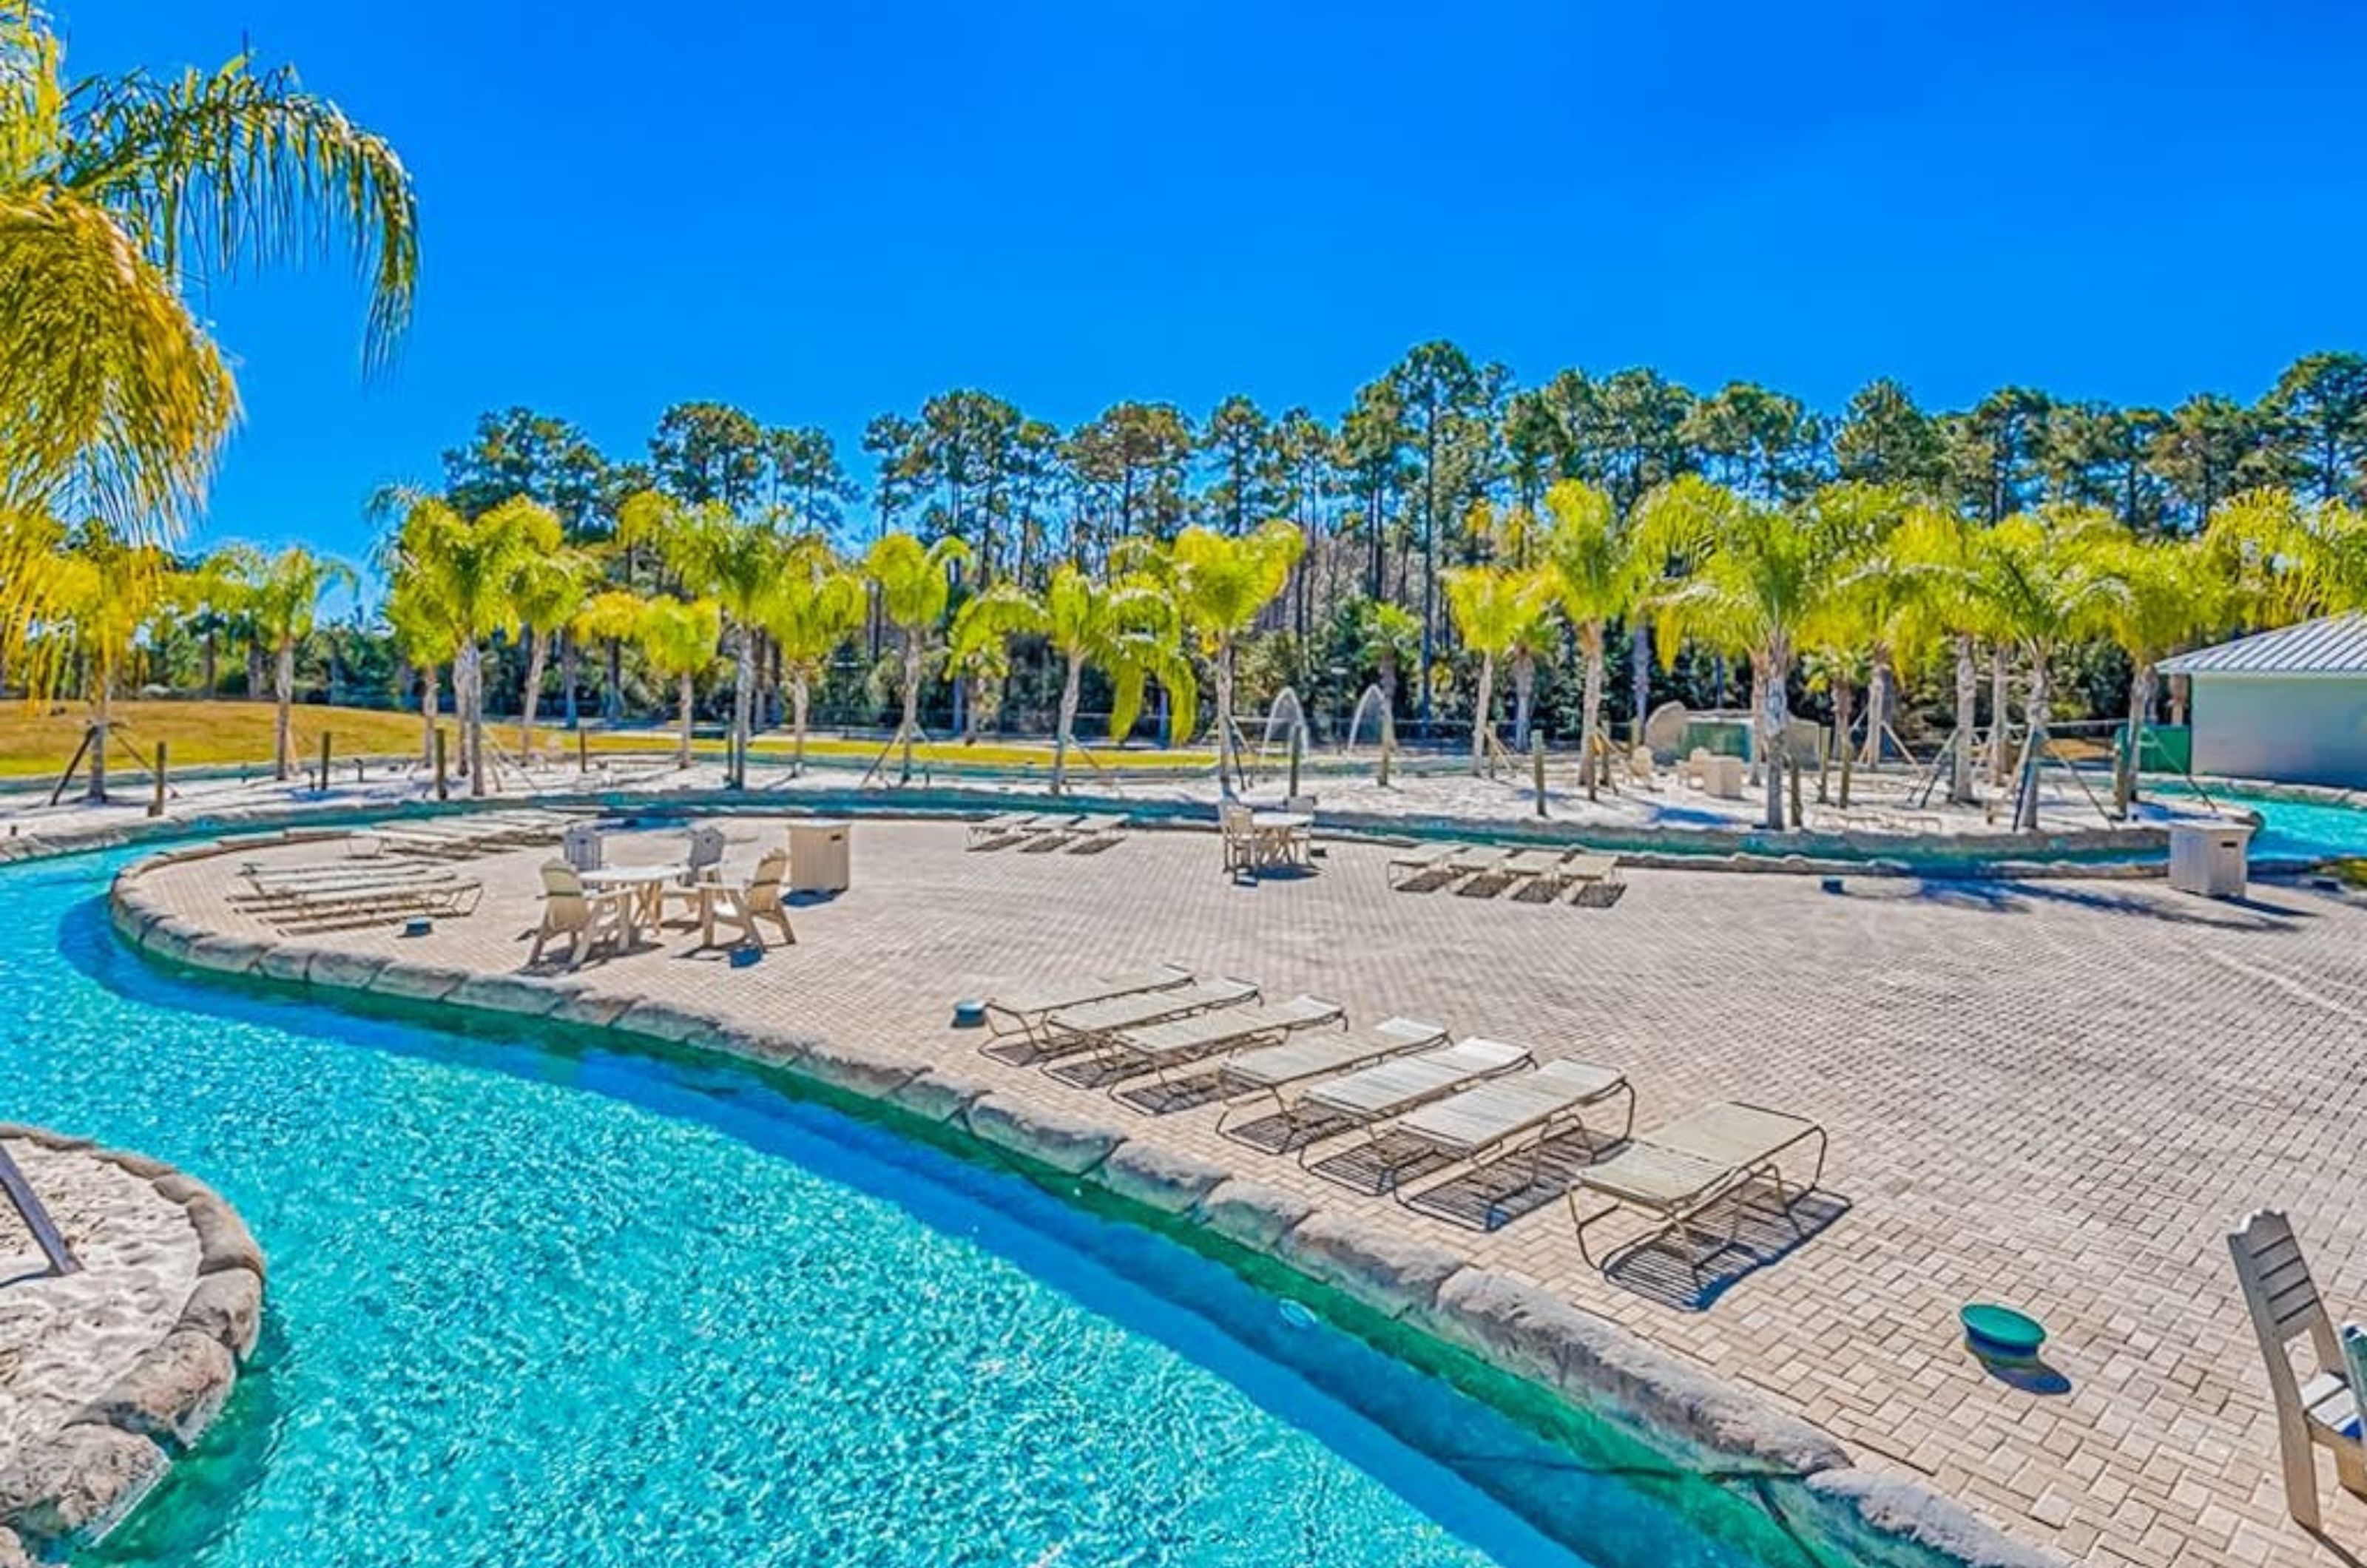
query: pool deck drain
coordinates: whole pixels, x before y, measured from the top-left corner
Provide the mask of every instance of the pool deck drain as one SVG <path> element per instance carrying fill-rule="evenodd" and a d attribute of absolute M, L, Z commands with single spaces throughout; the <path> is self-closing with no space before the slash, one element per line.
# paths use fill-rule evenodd
<path fill-rule="evenodd" d="M 2294 1210 L 2333 1299 L 2367 1300 L 2367 1196 L 2351 1179 L 2367 1115 L 2367 1038 L 2333 1025 L 2323 1005 L 2367 1007 L 2367 909 L 2339 896 L 2269 887 L 2237 907 L 2183 898 L 2156 885 L 1864 883 L 1832 897 L 1810 880 L 1644 870 L 1610 910 L 1387 892 L 1381 851 L 1340 843 L 1316 875 L 1233 886 L 1206 836 L 1142 833 L 1101 856 L 965 854 L 958 825 L 866 820 L 855 829 L 854 888 L 797 916 L 799 943 L 749 971 L 687 955 L 686 937 L 571 976 L 518 974 L 537 908 L 533 850 L 478 862 L 488 893 L 477 914 L 408 941 L 390 930 L 284 942 L 226 905 L 242 854 L 149 866 L 119 886 L 118 925 L 160 957 L 327 989 L 357 988 L 583 1021 L 785 1059 L 794 1071 L 900 1104 L 1154 1205 L 1182 1211 L 1415 1321 L 1468 1317 L 1483 1286 L 1582 1397 L 1619 1364 L 1608 1348 L 1572 1374 L 1592 1324 L 1755 1396 L 1750 1404 L 1849 1446 L 1857 1462 L 1799 1487 L 1827 1518 L 1900 1522 L 1920 1481 L 2014 1536 L 2083 1562 L 2302 1564 L 2341 1561 L 2285 1519 L 2259 1357 L 2224 1262 L 2223 1225 L 2264 1201 Z M 1399 1012 L 1625 1067 L 1640 1091 L 1639 1127 L 1717 1098 L 1797 1107 L 1832 1128 L 1835 1154 L 1807 1240 L 1756 1253 L 1695 1296 L 1648 1267 L 1597 1274 L 1580 1261 L 1562 1210 L 1550 1204 L 1484 1235 L 1350 1191 L 1215 1135 L 1212 1109 L 1142 1117 L 1039 1073 L 987 1060 L 947 1021 L 952 1001 L 1074 974 L 1168 960 L 1342 998 L 1359 1023 Z M 2022 1302 L 2046 1318 L 2060 1393 L 1992 1378 L 1964 1351 L 1954 1308 L 1977 1293 Z M 778 828 L 748 818 L 730 823 L 734 864 Z M 2335 1538 L 2367 1539 L 2367 1509 L 2345 1500 L 2328 1518 Z M 1796 1445 L 1774 1473 L 1820 1471 Z M 317 858 L 318 846 L 259 852 L 259 858 Z"/>

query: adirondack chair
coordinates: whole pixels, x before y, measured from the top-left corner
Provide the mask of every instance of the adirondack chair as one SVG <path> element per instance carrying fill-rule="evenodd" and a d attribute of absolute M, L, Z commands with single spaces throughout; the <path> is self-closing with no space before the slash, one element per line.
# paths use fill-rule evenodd
<path fill-rule="evenodd" d="M 762 856 L 749 882 L 743 887 L 717 883 L 702 884 L 702 947 L 716 946 L 718 927 L 738 932 L 742 941 L 759 948 L 764 945 L 760 925 L 768 921 L 777 927 L 785 944 L 795 944 L 796 939 L 783 899 L 783 886 L 787 869 L 788 851 L 776 848 Z"/>
<path fill-rule="evenodd" d="M 2285 1213 L 2258 1210 L 2227 1236 L 2237 1275 L 2264 1356 L 2275 1405 L 2289 1512 L 2304 1528 L 2317 1529 L 2321 1518 L 2313 1444 L 2333 1451 L 2339 1484 L 2354 1495 L 2367 1500 L 2367 1434 L 2363 1434 L 2359 1393 L 2346 1374 L 2343 1350 Z M 2287 1348 L 2293 1340 L 2307 1337 L 2313 1369 L 2304 1377 Z"/>
<path fill-rule="evenodd" d="M 528 964 L 539 963 L 547 945 L 555 938 L 565 937 L 567 943 L 566 967 L 575 969 L 595 947 L 621 948 L 632 939 L 629 895 L 625 889 L 586 891 L 580 872 L 561 859 L 545 863 L 540 872 L 544 893 L 542 918 L 533 940 Z"/>

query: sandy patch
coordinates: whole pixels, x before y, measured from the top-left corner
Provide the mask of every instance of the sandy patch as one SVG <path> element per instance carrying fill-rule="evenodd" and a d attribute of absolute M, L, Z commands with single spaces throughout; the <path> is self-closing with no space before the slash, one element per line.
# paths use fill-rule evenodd
<path fill-rule="evenodd" d="M 46 1278 L 39 1251 L 10 1205 L 0 1200 L 0 1467 L 29 1441 L 64 1424 L 175 1328 L 197 1280 L 201 1247 L 185 1208 L 162 1197 L 150 1181 L 84 1152 L 59 1151 L 12 1139 L 6 1145 L 84 1267 L 64 1279 Z"/>

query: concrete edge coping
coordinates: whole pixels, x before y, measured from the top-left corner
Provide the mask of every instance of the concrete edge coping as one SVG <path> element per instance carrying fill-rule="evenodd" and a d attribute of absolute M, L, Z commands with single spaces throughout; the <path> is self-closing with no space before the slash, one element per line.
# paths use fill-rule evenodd
<path fill-rule="evenodd" d="M 922 1066 L 862 1047 L 753 1030 L 670 1002 L 646 1001 L 572 1017 L 566 977 L 500 976 L 562 998 L 543 1017 L 769 1066 L 813 1085 L 933 1122 L 977 1154 L 1019 1166 L 1057 1190 L 1081 1180 L 1143 1211 L 1194 1223 L 1243 1252 L 1260 1256 L 1622 1427 L 1684 1470 L 1750 1480 L 1784 1501 L 1761 1503 L 1786 1527 L 1882 1568 L 2063 1568 L 2062 1559 L 2021 1543 L 1923 1483 L 1858 1471 L 1849 1451 L 1818 1427 L 1546 1291 L 1317 1204 L 1299 1194 L 1133 1138 L 1125 1125 L 999 1095 L 992 1079 L 955 1062 Z M 109 901 L 129 906 L 114 928 L 142 955 L 183 967 L 254 979 L 268 976 L 266 965 L 208 945 L 198 931 L 140 903 L 138 882 L 119 880 Z M 464 999 L 452 970 L 391 960 L 357 983 L 336 977 L 320 950 L 305 972 L 307 995 L 396 994 L 462 1013 L 511 1012 Z M 169 852 L 142 864 L 178 860 Z"/>
<path fill-rule="evenodd" d="M 85 1548 L 101 1540 L 137 1506 L 179 1457 L 194 1449 L 232 1396 L 240 1367 L 253 1355 L 261 1332 L 265 1272 L 264 1255 L 243 1219 L 210 1186 L 153 1157 L 100 1146 L 87 1139 L 29 1124 L 0 1123 L 0 1137 L 80 1155 L 117 1167 L 185 1211 L 200 1244 L 197 1278 L 172 1327 L 107 1389 L 54 1432 L 17 1453 L 0 1474 L 0 1568 Z"/>
<path fill-rule="evenodd" d="M 1333 811 L 1318 825 L 1319 839 L 1399 843 L 1451 837 L 1549 845 L 1591 845 L 1640 868 L 1805 874 L 1911 875 L 1948 879 L 2158 877 L 2167 867 L 2149 861 L 2056 860 L 2045 856 L 2120 850 L 2139 853 L 2166 852 L 2167 829 L 2149 827 L 1987 835 L 1972 850 L 1931 856 L 1931 840 L 1916 835 L 1787 829 L 1783 852 L 1767 852 L 1765 833 L 1747 829 L 1639 829 L 1433 815 L 1403 816 Z M 258 804 L 199 813 L 0 839 L 0 864 L 166 840 L 210 838 L 204 852 L 215 854 L 343 837 L 371 821 L 423 819 L 515 807 L 512 796 L 478 800 Z M 546 807 L 663 817 L 703 812 L 742 816 L 810 809 L 844 810 L 890 819 L 952 820 L 1055 798 L 1041 791 L 940 786 L 926 800 L 866 799 L 857 807 L 841 801 L 865 793 L 857 786 L 813 792 L 813 797 L 716 789 L 685 790 L 663 795 L 594 791 L 548 791 L 530 797 Z M 1139 816 L 1136 830 L 1214 830 L 1214 820 L 1182 815 L 1202 805 L 1071 792 L 1058 802 L 1074 809 Z M 2261 874 L 2306 873 L 2318 861 L 2254 863 Z M 1897 857 L 1926 851 L 1920 864 Z"/>

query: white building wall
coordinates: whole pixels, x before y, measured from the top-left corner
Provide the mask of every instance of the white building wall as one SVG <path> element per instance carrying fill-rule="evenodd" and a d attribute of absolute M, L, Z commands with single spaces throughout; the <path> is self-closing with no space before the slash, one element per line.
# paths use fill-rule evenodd
<path fill-rule="evenodd" d="M 2244 675 L 2197 673 L 2192 681 L 2193 768 L 2197 773 L 2367 789 L 2367 675 Z"/>

